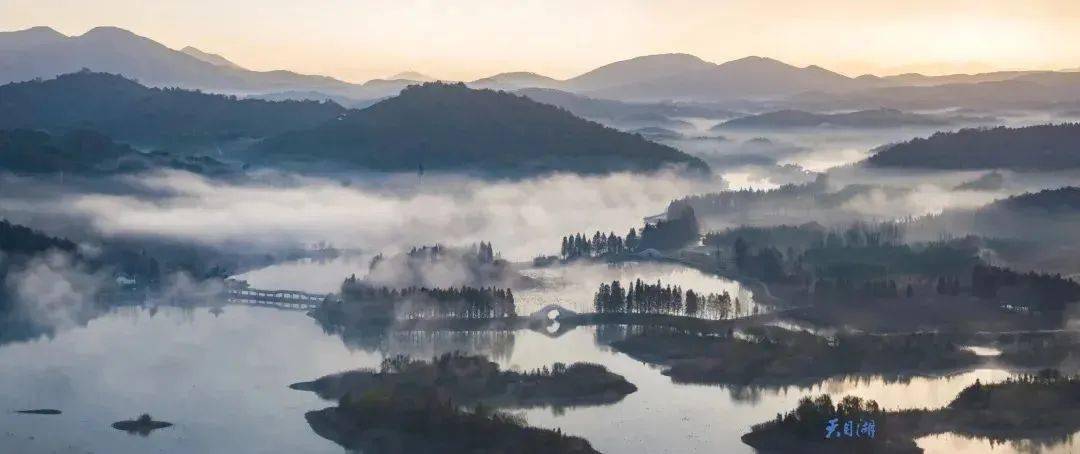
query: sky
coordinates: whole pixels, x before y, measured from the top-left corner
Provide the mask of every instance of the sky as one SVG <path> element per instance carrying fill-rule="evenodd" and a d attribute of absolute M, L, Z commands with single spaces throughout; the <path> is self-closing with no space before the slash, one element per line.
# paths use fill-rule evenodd
<path fill-rule="evenodd" d="M 78 35 L 97 25 L 119 26 L 177 49 L 190 45 L 256 70 L 284 69 L 332 76 L 357 83 L 410 69 L 448 80 L 469 80 L 505 71 L 530 71 L 565 79 L 607 63 L 643 55 L 674 52 L 689 53 L 717 63 L 752 55 L 775 58 L 799 66 L 814 64 L 849 75 L 918 72 L 934 74 L 1012 69 L 1059 69 L 1080 67 L 1080 0 L 914 0 L 892 1 L 858 0 L 547 0 L 525 1 L 468 0 L 441 1 L 425 0 L 182 0 L 0 0 L 0 30 L 9 31 L 45 24 L 67 35 Z"/>

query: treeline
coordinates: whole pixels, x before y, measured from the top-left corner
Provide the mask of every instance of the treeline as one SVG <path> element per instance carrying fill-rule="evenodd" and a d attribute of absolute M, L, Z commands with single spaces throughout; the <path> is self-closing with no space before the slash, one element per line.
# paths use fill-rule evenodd
<path fill-rule="evenodd" d="M 984 299 L 995 299 L 1008 291 L 1020 292 L 1019 298 L 1015 294 L 1013 299 L 1021 299 L 1030 305 L 1029 307 L 1034 310 L 1057 312 L 1063 311 L 1068 304 L 1080 301 L 1080 283 L 1061 276 L 1034 272 L 1022 273 L 999 267 L 980 265 L 973 268 L 971 282 L 971 294 Z"/>
<path fill-rule="evenodd" d="M 888 432 L 886 412 L 873 400 L 864 400 L 855 396 L 846 396 L 834 405 L 830 396 L 824 394 L 815 398 L 803 397 L 796 408 L 782 415 L 778 413 L 774 420 L 752 426 L 751 433 L 773 433 L 779 438 L 790 437 L 811 442 L 821 442 L 827 433 L 830 420 L 836 420 L 837 425 L 834 429 L 840 434 L 833 434 L 832 438 L 845 438 L 844 442 L 848 443 L 857 441 L 868 444 L 885 439 Z M 851 429 L 854 433 L 844 437 L 844 423 L 855 425 Z M 873 424 L 871 433 L 871 427 L 865 424 Z"/>
<path fill-rule="evenodd" d="M 707 234 L 704 242 L 721 252 L 722 248 L 730 248 L 731 264 L 742 274 L 769 282 L 807 282 L 817 279 L 825 279 L 840 287 L 854 288 L 871 281 L 889 280 L 890 276 L 915 274 L 930 277 L 966 275 L 972 267 L 981 262 L 978 253 L 983 241 L 975 236 L 914 245 L 904 244 L 904 224 L 892 222 L 870 224 L 858 222 L 846 228 L 827 231 L 815 223 L 798 226 L 759 227 L 745 227 Z M 788 246 L 785 252 L 773 244 Z"/>
<path fill-rule="evenodd" d="M 511 317 L 517 315 L 512 289 L 480 288 L 466 286 L 446 288 L 409 287 L 401 289 L 371 286 L 352 275 L 342 284 L 341 293 L 342 301 L 346 304 L 363 304 L 372 308 L 371 318 L 390 317 L 410 319 L 435 318 L 456 318 L 477 319 Z"/>
<path fill-rule="evenodd" d="M 607 234 L 597 231 L 591 237 L 586 234 L 578 233 L 563 237 L 560 252 L 562 258 L 568 260 L 580 258 L 591 258 L 610 257 L 625 253 L 632 253 L 647 249 L 669 250 L 677 249 L 697 241 L 700 236 L 700 226 L 692 208 L 687 207 L 667 219 L 652 223 L 646 223 L 639 234 L 637 228 L 631 228 L 625 236 L 620 236 L 611 231 Z"/>
<path fill-rule="evenodd" d="M 636 251 L 639 240 L 636 230 L 632 227 L 625 237 L 619 236 L 612 232 L 606 235 L 598 231 L 590 238 L 580 233 L 563 237 L 560 253 L 563 259 L 589 258 L 611 256 Z"/>
<path fill-rule="evenodd" d="M 654 284 L 644 283 L 640 278 L 625 287 L 617 279 L 610 284 L 602 283 L 594 297 L 594 310 L 598 313 L 685 315 L 713 319 L 725 319 L 744 315 L 744 308 L 738 298 L 732 299 L 729 293 L 698 293 L 688 289 L 684 292 L 680 286 L 663 285 L 659 280 Z"/>
<path fill-rule="evenodd" d="M 888 146 L 866 160 L 871 165 L 881 167 L 909 167 L 947 169 L 987 169 L 992 168 L 1018 170 L 1056 170 L 1080 167 L 1080 153 L 1076 153 L 1076 144 L 1080 142 L 1080 124 L 1074 123 L 1029 126 L 1018 128 L 1001 127 L 964 129 L 953 132 L 938 132 L 927 138 L 918 138 L 902 143 Z"/>
<path fill-rule="evenodd" d="M 6 220 L 0 220 L 0 252 L 8 254 L 31 255 L 53 249 L 69 252 L 75 252 L 76 244 L 64 238 L 52 237 L 27 227 L 11 223 Z"/>
<path fill-rule="evenodd" d="M 0 86 L 0 98 L 5 106 L 0 111 L 0 129 L 22 128 L 55 131 L 91 129 L 122 141 L 135 141 L 158 146 L 200 143 L 211 143 L 246 137 L 264 137 L 286 131 L 311 127 L 334 119 L 346 111 L 342 106 L 327 102 L 303 101 L 272 102 L 173 88 L 150 88 L 118 75 L 83 71 L 59 76 L 54 79 L 16 83 Z"/>
<path fill-rule="evenodd" d="M 728 245 L 739 239 L 754 247 L 787 247 L 799 249 L 844 248 L 887 246 L 903 244 L 905 236 L 904 226 L 896 222 L 886 222 L 874 224 L 863 222 L 855 222 L 843 229 L 828 229 L 815 222 L 795 226 L 785 225 L 766 227 L 745 226 L 718 232 L 708 232 L 703 239 L 703 244 L 711 246 Z"/>
<path fill-rule="evenodd" d="M 581 173 L 607 173 L 617 171 L 650 171 L 669 165 L 684 165 L 698 173 L 709 169 L 703 161 L 672 148 L 577 117 L 562 109 L 508 93 L 488 90 L 473 90 L 460 83 L 433 82 L 407 87 L 398 95 L 361 110 L 348 112 L 338 119 L 312 128 L 281 134 L 254 145 L 249 153 L 251 157 L 276 162 L 298 162 L 329 161 L 341 166 L 387 171 L 412 171 L 421 166 L 431 170 L 462 170 L 516 174 L 530 174 L 566 171 Z"/>
<path fill-rule="evenodd" d="M 0 130 L 0 169 L 19 174 L 43 174 L 50 173 L 87 174 L 130 173 L 159 167 L 174 168 L 207 175 L 223 175 L 234 171 L 234 167 L 210 157 L 179 155 L 161 151 L 142 153 L 127 145 L 115 142 L 108 137 L 94 131 L 81 129 L 69 131 L 56 135 L 36 130 L 24 129 Z"/>
<path fill-rule="evenodd" d="M 812 203 L 815 196 L 826 192 L 828 188 L 828 178 L 822 173 L 814 182 L 803 184 L 786 184 L 774 189 L 764 190 L 746 189 L 693 195 L 672 201 L 666 210 L 670 215 L 687 206 L 693 208 L 697 214 L 705 216 L 730 214 L 744 212 L 755 209 L 771 207 L 776 208 L 795 205 L 804 206 L 808 203 Z"/>
<path fill-rule="evenodd" d="M 903 296 L 909 298 L 913 296 L 913 289 L 909 283 L 904 289 L 900 289 L 895 280 L 882 280 L 854 281 L 842 278 L 827 279 L 823 278 L 815 281 L 812 290 L 815 301 L 827 303 L 859 301 L 870 299 L 891 299 Z"/>
<path fill-rule="evenodd" d="M 947 407 L 954 409 L 981 410 L 1001 410 L 1029 406 L 1038 401 L 1042 403 L 1056 402 L 1058 405 L 1072 408 L 1080 399 L 1080 376 L 1065 376 L 1055 369 L 1043 369 L 1034 374 L 1024 374 L 1014 377 L 1008 377 L 1005 381 L 991 384 L 984 384 L 978 381 L 962 390 Z"/>

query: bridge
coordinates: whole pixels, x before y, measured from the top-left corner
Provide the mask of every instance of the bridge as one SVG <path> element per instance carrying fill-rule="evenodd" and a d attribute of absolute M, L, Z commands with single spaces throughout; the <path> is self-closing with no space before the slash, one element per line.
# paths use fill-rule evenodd
<path fill-rule="evenodd" d="M 274 307 L 293 310 L 310 310 L 318 308 L 329 295 L 311 293 L 292 290 L 265 290 L 246 287 L 234 287 L 230 286 L 227 291 L 227 298 L 229 303 Z"/>

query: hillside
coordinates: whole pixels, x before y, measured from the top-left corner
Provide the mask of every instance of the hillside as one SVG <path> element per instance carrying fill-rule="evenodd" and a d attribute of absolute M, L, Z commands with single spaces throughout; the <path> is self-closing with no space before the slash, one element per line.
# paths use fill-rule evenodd
<path fill-rule="evenodd" d="M 599 119 L 619 121 L 644 115 L 657 115 L 669 117 L 730 118 L 739 114 L 728 110 L 707 104 L 662 102 L 654 103 L 635 103 L 612 100 L 591 98 L 560 90 L 540 88 L 525 88 L 513 92 L 541 103 L 548 104 L 563 108 L 580 117 L 591 119 Z"/>
<path fill-rule="evenodd" d="M 235 69 L 245 69 L 220 55 L 206 52 L 191 46 L 187 46 L 180 50 L 182 52 L 205 62 L 213 64 L 217 66 L 222 66 Z"/>
<path fill-rule="evenodd" d="M 117 143 L 105 136 L 93 131 L 77 130 L 54 136 L 44 132 L 22 129 L 0 130 L 0 171 L 18 174 L 46 174 L 50 173 L 81 174 L 101 174 L 133 172 L 162 167 L 179 169 L 201 174 L 222 175 L 232 172 L 230 167 L 212 158 L 201 156 L 176 155 L 161 151 L 146 153 L 139 152 L 124 144 Z"/>
<path fill-rule="evenodd" d="M 692 71 L 682 71 L 672 74 L 586 92 L 590 96 L 613 99 L 648 101 L 691 99 L 703 101 L 726 101 L 781 97 L 808 91 L 839 92 L 874 86 L 875 82 L 855 79 L 814 66 L 799 68 L 773 59 L 758 57 L 748 57 L 716 65 L 711 64 Z"/>
<path fill-rule="evenodd" d="M 1080 187 L 1072 186 L 1049 190 L 1045 190 L 1034 193 L 1027 193 L 996 201 L 978 210 L 983 212 L 995 210 L 1016 212 L 1031 211 L 1037 211 L 1049 214 L 1080 214 Z"/>
<path fill-rule="evenodd" d="M 560 86 L 561 82 L 553 78 L 530 72 L 507 72 L 475 80 L 467 84 L 471 88 L 487 88 L 499 90 L 514 90 L 524 88 L 555 88 Z"/>
<path fill-rule="evenodd" d="M 928 138 L 917 138 L 910 141 L 885 147 L 866 161 L 870 166 L 881 167 L 928 168 L 939 169 L 999 169 L 1022 170 L 1056 170 L 1080 167 L 1080 124 L 1041 125 L 1018 128 L 999 127 L 987 129 L 964 129 L 956 132 L 936 133 Z"/>
<path fill-rule="evenodd" d="M 712 129 L 768 129 L 834 127 L 849 128 L 888 128 L 908 126 L 946 126 L 959 123 L 975 123 L 992 121 L 992 118 L 930 115 L 904 112 L 893 109 L 880 108 L 878 109 L 832 114 L 815 113 L 798 110 L 783 110 L 733 119 L 717 125 Z"/>
<path fill-rule="evenodd" d="M 117 27 L 96 27 L 79 36 L 66 36 L 47 27 L 36 27 L 28 30 L 0 33 L 0 83 L 32 80 L 36 78 L 49 78 L 87 68 L 97 71 L 121 74 L 138 80 L 145 85 L 163 87 L 170 86 L 228 92 L 255 92 L 292 90 L 355 91 L 356 86 L 330 77 L 298 74 L 290 71 L 254 71 L 204 60 L 204 56 L 196 56 L 170 48 L 150 39 Z"/>
<path fill-rule="evenodd" d="M 331 165 L 389 171 L 413 171 L 418 169 L 459 170 L 490 173 L 531 174 L 559 171 L 594 173 L 655 170 L 669 164 L 684 164 L 699 170 L 708 169 L 704 162 L 669 147 L 650 142 L 636 135 L 626 134 L 574 116 L 567 111 L 504 92 L 470 89 L 461 84 L 428 83 L 407 88 L 397 97 L 386 100 L 364 110 L 351 112 L 340 119 L 309 130 L 286 133 L 258 144 L 250 150 L 253 160 L 264 162 L 289 162 L 317 167 Z"/>
<path fill-rule="evenodd" d="M 679 74 L 709 69 L 717 65 L 688 54 L 660 54 L 637 57 L 608 64 L 579 75 L 565 81 L 564 87 L 571 90 L 586 91 L 623 86 L 673 76 Z"/>
<path fill-rule="evenodd" d="M 209 94 L 187 90 L 149 88 L 121 76 L 83 71 L 48 80 L 17 83 L 0 86 L 0 129 L 26 128 L 47 130 L 57 133 L 75 129 L 94 129 L 115 139 L 151 146 L 159 146 L 198 143 L 214 144 L 245 137 L 264 137 L 295 129 L 309 128 L 335 118 L 346 111 L 335 103 L 290 101 L 276 102 Z"/>

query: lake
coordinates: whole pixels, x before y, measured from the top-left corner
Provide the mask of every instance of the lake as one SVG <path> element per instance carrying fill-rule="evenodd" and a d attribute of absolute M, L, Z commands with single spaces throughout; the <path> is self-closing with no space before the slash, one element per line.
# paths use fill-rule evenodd
<path fill-rule="evenodd" d="M 288 451 L 338 454 L 344 450 L 314 434 L 304 420 L 304 412 L 332 405 L 311 393 L 289 390 L 288 384 L 348 369 L 377 366 L 384 354 L 404 353 L 422 357 L 452 348 L 489 354 L 504 367 L 527 369 L 563 362 L 589 361 L 599 363 L 635 383 L 640 389 L 615 405 L 564 409 L 539 408 L 520 411 L 530 423 L 583 436 L 602 452 L 753 452 L 738 440 L 749 426 L 792 408 L 803 394 L 825 392 L 837 397 L 852 394 L 877 400 L 887 407 L 940 406 L 977 378 L 985 382 L 1004 379 L 1010 373 L 996 369 L 975 370 L 944 377 L 918 377 L 902 382 L 888 382 L 880 378 L 851 378 L 831 380 L 806 388 L 751 390 L 715 386 L 675 385 L 658 370 L 596 343 L 597 327 L 578 328 L 555 339 L 534 331 L 491 333 L 398 333 L 358 343 L 327 334 L 302 312 L 242 306 L 226 306 L 219 315 L 204 307 L 118 308 L 81 326 L 38 340 L 0 346 L 0 418 L 2 445 L 14 452 L 95 452 L 100 453 L 197 452 L 267 453 Z M 112 429 L 109 424 L 145 412 L 176 425 L 143 438 Z M 26 408 L 56 408 L 64 411 L 58 416 L 18 415 L 9 412 Z M 926 443 L 931 452 L 952 452 L 953 443 L 941 436 Z"/>

